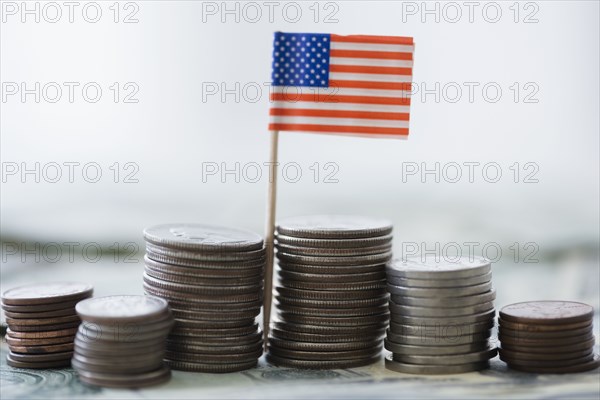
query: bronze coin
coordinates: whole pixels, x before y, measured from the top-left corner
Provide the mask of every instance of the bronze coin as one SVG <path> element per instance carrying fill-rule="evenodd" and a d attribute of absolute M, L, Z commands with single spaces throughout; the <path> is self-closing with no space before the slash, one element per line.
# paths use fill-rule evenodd
<path fill-rule="evenodd" d="M 546 353 L 550 352 L 561 353 L 569 353 L 582 350 L 589 349 L 593 348 L 595 341 L 593 335 L 592 338 L 586 341 L 568 345 L 534 346 L 515 345 L 507 343 L 506 341 L 500 341 L 502 348 L 507 350 L 518 351 L 530 353 Z"/>
<path fill-rule="evenodd" d="M 8 346 L 11 351 L 15 353 L 34 354 L 42 354 L 62 352 L 68 352 L 72 351 L 74 347 L 73 343 L 64 343 L 62 344 L 51 345 L 41 346 L 16 346 L 10 345 Z"/>
<path fill-rule="evenodd" d="M 591 325 L 591 321 L 584 321 L 576 323 L 564 324 L 554 324 L 528 323 L 516 323 L 504 320 L 500 316 L 498 319 L 499 324 L 501 327 L 519 331 L 536 332 L 550 332 L 565 331 L 583 328 Z"/>
<path fill-rule="evenodd" d="M 52 311 L 68 309 L 72 310 L 74 314 L 75 305 L 81 300 L 76 300 L 72 301 L 44 304 L 28 305 L 10 305 L 2 303 L 2 309 L 9 312 L 24 313 L 41 313 L 47 311 Z"/>
<path fill-rule="evenodd" d="M 17 325 L 20 326 L 34 326 L 57 325 L 66 324 L 76 322 L 80 322 L 80 318 L 76 315 L 69 315 L 69 316 L 46 318 L 30 319 L 20 319 L 6 318 L 6 321 L 9 326 Z"/>
<path fill-rule="evenodd" d="M 531 339 L 501 335 L 499 336 L 500 342 L 511 346 L 532 347 L 542 347 L 563 346 L 576 345 L 594 339 L 594 335 L 591 331 L 590 333 L 583 335 L 566 337 L 545 339 Z"/>
<path fill-rule="evenodd" d="M 6 359 L 8 365 L 15 368 L 36 369 L 62 368 L 68 368 L 71 364 L 71 359 L 60 360 L 50 361 L 32 362 L 24 361 L 18 361 L 12 358 L 11 354 L 9 353 Z"/>
<path fill-rule="evenodd" d="M 557 374 L 576 373 L 589 371 L 597 369 L 600 365 L 600 357 L 596 354 L 592 360 L 584 363 L 569 366 L 549 367 L 536 367 L 526 366 L 515 364 L 508 364 L 509 368 L 520 371 L 540 374 L 545 373 L 553 374 Z"/>
<path fill-rule="evenodd" d="M 5 311 L 5 316 L 14 319 L 35 319 L 46 318 L 61 317 L 76 315 L 75 309 L 73 305 L 73 307 L 56 310 L 45 311 L 35 312 L 23 312 Z"/>
<path fill-rule="evenodd" d="M 544 332 L 524 330 L 515 330 L 499 326 L 499 336 L 520 338 L 525 339 L 550 339 L 577 336 L 584 336 L 592 333 L 593 326 L 591 324 L 583 328 L 560 331 L 552 331 Z"/>
<path fill-rule="evenodd" d="M 9 327 L 7 330 L 6 334 L 14 338 L 25 339 L 35 339 L 54 338 L 74 335 L 77 331 L 78 327 L 67 328 L 69 329 L 57 330 L 42 331 L 24 332 L 14 331 Z"/>
<path fill-rule="evenodd" d="M 269 346 L 269 354 L 279 357 L 298 360 L 306 360 L 319 361 L 323 360 L 334 361 L 340 361 L 364 358 L 371 358 L 381 354 L 382 348 L 381 343 L 380 345 L 370 348 L 356 350 L 340 351 L 302 351 L 286 349 L 273 346 Z"/>
<path fill-rule="evenodd" d="M 563 324 L 568 324 L 586 321 L 591 321 L 593 314 L 593 307 L 584 303 L 564 301 L 532 301 L 512 304 L 501 309 L 499 315 L 502 320 L 518 323 Z"/>
<path fill-rule="evenodd" d="M 92 372 L 84 370 L 78 370 L 79 379 L 83 382 L 92 385 L 105 387 L 124 388 L 135 388 L 151 386 L 166 382 L 170 379 L 171 373 L 169 368 L 165 366 L 161 366 L 159 370 L 138 374 L 116 374 Z"/>
<path fill-rule="evenodd" d="M 92 286 L 88 284 L 76 282 L 54 282 L 50 283 L 39 283 L 22 286 L 10 289 L 6 291 L 2 294 L 2 303 L 8 305 L 23 305 L 27 306 L 44 304 L 57 303 L 80 300 L 91 296 L 93 292 Z"/>
<path fill-rule="evenodd" d="M 42 362 L 65 361 L 71 362 L 70 361 L 74 352 L 70 351 L 69 352 L 65 352 L 42 354 L 26 354 L 9 352 L 9 355 L 12 360 L 18 362 L 35 363 Z"/>
<path fill-rule="evenodd" d="M 16 338 L 11 336 L 8 333 L 5 337 L 7 343 L 12 346 L 44 346 L 58 344 L 71 343 L 74 341 L 75 335 L 58 337 L 52 338 L 42 338 L 30 339 Z"/>
<path fill-rule="evenodd" d="M 556 353 L 552 352 L 544 353 L 531 353 L 519 351 L 515 351 L 499 348 L 498 351 L 501 356 L 511 360 L 545 361 L 562 361 L 575 359 L 587 356 L 593 353 L 592 349 L 587 349 L 565 353 Z"/>
<path fill-rule="evenodd" d="M 380 360 L 382 354 L 378 354 L 372 357 L 368 357 L 341 361 L 331 360 L 320 360 L 316 361 L 312 360 L 301 360 L 279 357 L 272 354 L 267 354 L 266 359 L 268 363 L 280 367 L 323 370 L 328 369 L 342 369 L 355 368 L 372 364 Z"/>
<path fill-rule="evenodd" d="M 53 325 L 19 325 L 11 324 L 9 329 L 13 332 L 28 332 L 32 333 L 34 332 L 38 333 L 44 331 L 60 331 L 69 330 L 75 328 L 75 329 L 79 326 L 80 322 L 74 322 L 70 323 Z M 17 335 L 12 335 L 15 337 L 20 337 Z"/>

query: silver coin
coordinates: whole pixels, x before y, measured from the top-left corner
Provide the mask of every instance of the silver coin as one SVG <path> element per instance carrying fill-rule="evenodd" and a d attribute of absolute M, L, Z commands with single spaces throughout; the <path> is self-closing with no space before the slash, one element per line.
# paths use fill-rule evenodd
<path fill-rule="evenodd" d="M 427 375 L 457 374 L 477 371 L 489 368 L 489 361 L 470 363 L 458 365 L 423 365 L 400 362 L 394 360 L 392 355 L 385 356 L 385 367 L 388 369 L 396 372 L 412 374 Z"/>
<path fill-rule="evenodd" d="M 252 250 L 248 251 L 211 252 L 196 252 L 188 250 L 170 248 L 157 246 L 150 243 L 146 243 L 146 251 L 150 259 L 156 259 L 155 255 L 164 256 L 174 259 L 179 259 L 199 261 L 215 261 L 219 262 L 228 261 L 245 261 L 262 259 L 265 255 L 265 249 Z"/>
<path fill-rule="evenodd" d="M 313 215 L 287 218 L 277 222 L 277 230 L 278 234 L 303 238 L 325 238 L 330 239 L 359 238 L 389 235 L 392 230 L 392 225 L 388 220 L 350 215 Z"/>
<path fill-rule="evenodd" d="M 292 314 L 322 317 L 328 316 L 333 317 L 356 317 L 380 314 L 387 311 L 387 307 L 384 303 L 384 305 L 369 307 L 343 308 L 315 308 L 290 306 L 283 304 L 275 303 L 278 310 Z"/>
<path fill-rule="evenodd" d="M 261 236 L 252 232 L 240 229 L 201 224 L 166 224 L 152 227 L 145 229 L 143 233 L 145 240 L 159 246 L 170 247 L 180 249 L 188 249 L 196 251 L 249 251 L 263 248 L 263 240 Z"/>
<path fill-rule="evenodd" d="M 323 317 L 298 315 L 281 311 L 279 313 L 281 320 L 295 324 L 300 324 L 324 326 L 337 327 L 358 327 L 366 325 L 373 325 L 382 323 L 386 323 L 389 319 L 389 313 L 380 314 L 357 317 Z"/>
<path fill-rule="evenodd" d="M 178 292 L 195 293 L 202 295 L 213 295 L 217 296 L 222 295 L 231 295 L 238 294 L 253 293 L 262 291 L 262 282 L 257 284 L 250 285 L 228 286 L 211 286 L 192 284 L 188 284 L 165 281 L 153 277 L 144 272 L 143 275 L 143 281 L 151 286 L 165 290 L 170 290 Z"/>
<path fill-rule="evenodd" d="M 335 300 L 316 300 L 297 298 L 289 298 L 281 295 L 274 296 L 280 304 L 282 304 L 299 307 L 320 308 L 354 308 L 373 307 L 387 305 L 388 301 L 388 297 L 387 295 L 371 298 L 354 300 L 350 299 L 337 301 Z"/>
<path fill-rule="evenodd" d="M 388 283 L 387 287 L 389 292 L 394 295 L 417 297 L 431 297 L 435 298 L 458 297 L 481 294 L 490 291 L 492 288 L 492 283 L 488 282 L 483 284 L 451 288 L 420 288 L 396 286 Z"/>
<path fill-rule="evenodd" d="M 381 354 L 383 346 L 380 344 L 371 348 L 354 350 L 338 351 L 304 351 L 279 348 L 275 346 L 269 346 L 269 354 L 290 359 L 301 360 L 308 360 L 319 361 L 323 360 L 334 361 L 341 361 L 351 359 L 363 358 L 367 357 L 369 358 Z"/>
<path fill-rule="evenodd" d="M 277 329 L 290 332 L 306 334 L 326 335 L 330 337 L 341 337 L 345 335 L 358 335 L 366 337 L 372 336 L 380 331 L 385 331 L 388 325 L 387 320 L 371 322 L 370 324 L 360 325 L 348 325 L 350 326 L 336 325 L 332 326 L 315 324 L 310 324 L 303 322 L 298 323 L 277 319 L 273 322 L 273 326 Z M 331 341 L 340 341 L 338 340 L 328 340 Z"/>
<path fill-rule="evenodd" d="M 354 274 L 376 272 L 385 272 L 385 264 L 380 263 L 374 264 L 347 266 L 337 266 L 339 265 L 330 266 L 308 265 L 283 262 L 279 259 L 278 266 L 285 271 L 318 274 Z"/>
<path fill-rule="evenodd" d="M 491 336 L 491 331 L 478 332 L 470 335 L 452 336 L 438 336 L 433 333 L 417 336 L 412 336 L 397 334 L 388 330 L 387 335 L 387 340 L 393 343 L 401 345 L 432 346 L 441 346 L 462 345 L 477 342 L 485 342 Z"/>
<path fill-rule="evenodd" d="M 337 257 L 333 256 L 329 257 L 307 256 L 295 255 L 281 252 L 277 252 L 276 255 L 277 259 L 288 263 L 327 266 L 349 266 L 371 264 L 385 263 L 391 259 L 393 253 L 387 252 L 373 255 L 359 256 Z"/>
<path fill-rule="evenodd" d="M 328 343 L 310 342 L 299 342 L 291 340 L 283 340 L 272 336 L 269 340 L 269 345 L 280 348 L 293 350 L 304 351 L 328 352 L 331 351 L 346 351 L 370 348 L 381 345 L 381 340 L 377 338 L 373 340 L 369 340 L 346 342 L 332 342 Z M 324 358 L 326 358 L 326 354 L 324 354 Z"/>
<path fill-rule="evenodd" d="M 381 340 L 385 337 L 385 330 L 382 328 L 374 330 L 368 334 L 363 333 L 355 334 L 357 333 L 349 334 L 320 334 L 297 332 L 273 328 L 271 331 L 272 336 L 282 340 L 289 340 L 303 342 L 321 343 L 342 342 Z"/>
<path fill-rule="evenodd" d="M 410 257 L 404 260 L 396 259 L 387 264 L 387 271 L 388 275 L 402 278 L 419 279 L 450 279 L 469 278 L 489 273 L 491 270 L 491 265 L 490 261 L 484 258 L 471 259 L 468 257 L 460 257 L 455 260 L 445 260 L 440 257 L 430 256 L 422 256 Z"/>
<path fill-rule="evenodd" d="M 279 282 L 282 287 L 318 291 L 340 291 L 342 292 L 347 291 L 366 290 L 385 289 L 386 286 L 385 279 L 377 280 L 361 282 L 337 282 L 333 281 L 325 282 L 312 281 L 306 282 L 307 281 L 284 280 Z"/>
<path fill-rule="evenodd" d="M 408 316 L 427 317 L 450 317 L 472 315 L 492 310 L 494 306 L 493 302 L 484 303 L 471 306 L 447 308 L 419 307 L 399 305 L 390 301 L 389 306 L 390 312 Z"/>
<path fill-rule="evenodd" d="M 492 288 L 490 291 L 475 295 L 452 297 L 441 297 L 437 298 L 417 297 L 397 295 L 392 294 L 389 299 L 397 304 L 409 306 L 422 307 L 431 307 L 448 308 L 469 306 L 494 301 L 496 298 L 496 290 Z"/>
<path fill-rule="evenodd" d="M 318 257 L 348 257 L 373 255 L 390 252 L 392 248 L 392 244 L 387 244 L 376 246 L 356 248 L 334 248 L 336 247 L 327 248 L 299 247 L 282 244 L 276 244 L 276 248 L 279 252 L 291 255 Z"/>
<path fill-rule="evenodd" d="M 447 326 L 476 323 L 485 322 L 495 319 L 495 309 L 484 313 L 466 316 L 454 317 L 421 317 L 405 316 L 394 314 L 391 317 L 394 322 L 406 325 L 426 325 L 431 326 L 436 325 Z"/>
<path fill-rule="evenodd" d="M 487 272 L 489 273 L 468 278 L 448 279 L 422 279 L 402 278 L 391 275 L 387 275 L 387 280 L 390 284 L 407 287 L 432 288 L 448 288 L 464 286 L 470 286 L 490 282 L 492 278 L 492 272 Z"/>
<path fill-rule="evenodd" d="M 383 289 L 365 290 L 329 291 L 322 291 L 298 289 L 282 287 L 276 287 L 276 291 L 283 296 L 302 299 L 325 300 L 345 300 L 364 299 L 383 296 L 388 293 Z"/>
<path fill-rule="evenodd" d="M 336 274 L 332 275 L 328 274 L 312 274 L 298 273 L 279 270 L 278 274 L 283 282 L 289 280 L 293 281 L 314 282 L 320 283 L 327 281 L 332 281 L 337 283 L 358 282 L 369 282 L 385 278 L 385 272 L 376 272 L 360 274 Z"/>
<path fill-rule="evenodd" d="M 272 354 L 266 354 L 266 361 L 270 364 L 280 367 L 288 368 L 309 369 L 323 370 L 356 368 L 372 364 L 380 360 L 381 355 L 379 353 L 375 356 L 342 361 L 330 360 L 321 360 L 317 361 L 313 360 L 302 360 L 290 359 L 282 357 L 278 357 Z"/>
<path fill-rule="evenodd" d="M 438 323 L 413 325 L 399 324 L 391 320 L 389 328 L 391 332 L 401 335 L 414 336 L 435 335 L 441 337 L 447 337 L 466 336 L 481 332 L 488 331 L 494 327 L 494 319 L 489 320 L 484 322 L 478 323 L 448 324 L 442 324 Z"/>
<path fill-rule="evenodd" d="M 77 303 L 76 307 L 76 311 L 83 321 L 101 323 L 112 323 L 120 321 L 129 322 L 149 322 L 164 319 L 168 312 L 168 303 L 163 299 L 152 296 L 128 295 L 120 295 L 116 296 L 110 296 L 90 298 Z"/>
<path fill-rule="evenodd" d="M 146 268 L 151 268 L 159 272 L 187 276 L 201 276 L 221 278 L 226 277 L 242 277 L 251 276 L 263 273 L 266 261 L 266 257 L 261 259 L 245 261 L 241 260 L 237 261 L 209 261 L 177 259 L 170 257 L 153 254 L 146 254 L 144 257 Z"/>
<path fill-rule="evenodd" d="M 450 355 L 470 353 L 486 350 L 489 346 L 488 341 L 478 342 L 457 345 L 437 346 L 427 346 L 417 345 L 397 344 L 385 339 L 384 342 L 384 347 L 395 354 L 416 355 L 428 355 L 432 356 L 443 355 Z"/>
<path fill-rule="evenodd" d="M 353 239 L 349 238 L 343 239 L 318 239 L 302 238 L 278 234 L 276 235 L 277 243 L 300 247 L 325 248 L 335 248 L 339 249 L 344 248 L 355 248 L 377 246 L 391 243 L 392 239 L 392 235 L 388 235 L 364 238 Z"/>
<path fill-rule="evenodd" d="M 394 361 L 413 364 L 424 365 L 441 365 L 445 366 L 454 365 L 459 365 L 471 363 L 475 363 L 487 361 L 497 355 L 497 349 L 494 347 L 489 347 L 488 349 L 481 351 L 470 353 L 454 355 L 415 355 L 393 354 Z"/>

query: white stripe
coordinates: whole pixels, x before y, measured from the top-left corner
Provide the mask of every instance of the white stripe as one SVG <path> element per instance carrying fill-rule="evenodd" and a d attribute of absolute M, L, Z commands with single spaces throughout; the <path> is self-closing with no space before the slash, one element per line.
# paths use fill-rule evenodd
<path fill-rule="evenodd" d="M 285 93 L 290 102 L 295 100 L 296 96 L 305 94 L 314 96 L 316 102 L 326 100 L 328 96 L 332 98 L 337 95 L 344 96 L 362 96 L 404 98 L 411 98 L 411 91 L 395 90 L 363 89 L 341 88 L 332 87 L 328 88 L 294 87 L 296 86 L 271 86 L 271 93 Z"/>
<path fill-rule="evenodd" d="M 379 120 L 365 119 L 343 118 L 308 117 L 302 116 L 270 116 L 270 122 L 276 124 L 305 124 L 328 125 L 351 126 L 385 127 L 386 128 L 409 128 L 409 122 L 400 120 Z"/>
<path fill-rule="evenodd" d="M 394 67 L 413 68 L 413 60 L 399 60 L 377 59 L 351 58 L 349 57 L 330 57 L 330 65 L 343 65 L 366 66 L 381 66 Z"/>
<path fill-rule="evenodd" d="M 367 104 L 343 103 L 332 103 L 314 102 L 300 101 L 294 102 L 276 101 L 272 101 L 269 108 L 296 109 L 327 110 L 350 111 L 390 112 L 401 113 L 410 113 L 410 106 L 387 105 Z"/>
<path fill-rule="evenodd" d="M 331 49 L 340 50 L 374 51 L 397 52 L 410 53 L 414 52 L 414 45 L 383 44 L 358 43 L 336 42 L 332 41 L 330 47 Z"/>
<path fill-rule="evenodd" d="M 412 82 L 412 76 L 407 75 L 377 74 L 344 73 L 340 72 L 329 72 L 329 80 L 355 80 L 359 81 L 382 82 Z"/>
<path fill-rule="evenodd" d="M 303 131 L 299 130 L 294 132 L 299 132 L 307 134 L 320 134 L 342 136 L 352 137 L 375 138 L 389 139 L 402 140 L 408 140 L 408 133 L 403 135 L 401 134 L 384 134 L 362 133 L 335 132 L 323 131 Z"/>

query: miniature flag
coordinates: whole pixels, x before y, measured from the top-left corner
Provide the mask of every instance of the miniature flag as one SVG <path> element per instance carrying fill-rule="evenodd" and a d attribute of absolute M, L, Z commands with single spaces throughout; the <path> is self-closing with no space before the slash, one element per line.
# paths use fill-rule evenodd
<path fill-rule="evenodd" d="M 294 131 L 350 135 L 396 137 L 406 138 L 409 132 L 410 93 L 411 89 L 414 46 L 413 39 L 409 37 L 319 34 L 305 33 L 288 33 L 276 32 L 274 39 L 270 117 L 269 130 Z"/>

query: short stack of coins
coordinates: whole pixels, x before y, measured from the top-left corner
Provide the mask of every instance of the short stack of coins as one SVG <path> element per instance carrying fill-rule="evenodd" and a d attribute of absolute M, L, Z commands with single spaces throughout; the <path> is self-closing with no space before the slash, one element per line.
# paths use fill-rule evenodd
<path fill-rule="evenodd" d="M 392 261 L 387 267 L 387 281 L 390 294 L 390 303 L 391 321 L 384 347 L 393 353 L 386 358 L 385 364 L 388 369 L 403 373 L 424 374 L 448 374 L 461 373 L 479 370 L 489 367 L 489 360 L 497 355 L 497 349 L 489 344 L 489 338 L 494 325 L 495 311 L 494 307 L 495 293 L 491 283 L 491 265 L 488 260 L 482 259 L 457 258 L 447 262 L 438 257 L 417 257 Z"/>
<path fill-rule="evenodd" d="M 594 354 L 593 315 L 593 307 L 583 303 L 563 301 L 533 301 L 509 305 L 501 309 L 499 315 L 499 323 L 500 359 L 507 363 L 509 368 L 526 372 L 539 373 L 571 373 L 587 371 L 598 368 L 600 364 L 599 356 Z"/>
<path fill-rule="evenodd" d="M 66 367 L 70 366 L 75 334 L 80 322 L 75 310 L 76 303 L 93 295 L 93 287 L 85 283 L 69 282 L 35 284 L 14 288 L 6 291 L 2 296 L 2 307 L 5 312 L 8 327 L 6 335 L 6 339 L 10 351 L 7 357 L 7 364 L 14 367 L 23 368 L 33 368 L 37 369 Z"/>
<path fill-rule="evenodd" d="M 76 309 L 82 320 L 76 335 L 72 366 L 78 373 L 80 380 L 88 384 L 106 387 L 125 388 L 134 388 L 154 385 L 167 381 L 170 377 L 170 369 L 164 365 L 165 340 L 173 324 L 173 318 L 165 300 L 150 296 L 130 295 L 120 295 L 87 299 L 77 304 Z"/>
<path fill-rule="evenodd" d="M 170 224 L 149 228 L 144 231 L 146 246 L 144 285 L 146 293 L 166 299 L 175 318 L 175 325 L 167 340 L 166 363 L 173 369 L 200 372 L 222 373 L 239 371 L 255 367 L 263 349 L 262 332 L 255 320 L 261 310 L 263 295 L 263 282 L 266 254 L 262 237 L 254 233 L 238 229 L 198 224 Z"/>
<path fill-rule="evenodd" d="M 387 307 L 388 297 L 385 287 L 385 263 L 391 259 L 392 226 L 388 221 L 354 216 L 311 216 L 285 219 L 278 224 L 276 235 L 279 283 L 276 287 L 276 308 L 278 312 L 278 320 L 274 322 L 269 340 L 268 362 L 278 366 L 317 369 L 356 367 L 369 364 L 381 359 L 382 342 L 389 319 Z"/>

